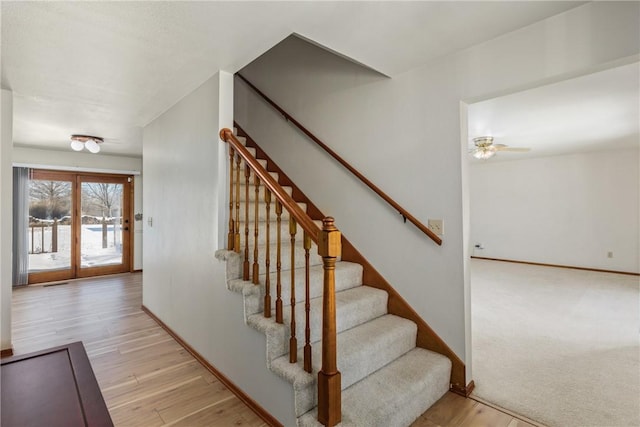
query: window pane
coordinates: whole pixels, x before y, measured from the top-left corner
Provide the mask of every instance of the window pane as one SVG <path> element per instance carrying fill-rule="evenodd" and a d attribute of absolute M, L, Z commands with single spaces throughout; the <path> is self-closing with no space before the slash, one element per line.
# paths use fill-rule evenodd
<path fill-rule="evenodd" d="M 71 182 L 63 181 L 40 180 L 36 179 L 29 182 L 29 234 L 28 238 L 29 250 L 29 272 L 71 269 L 71 230 L 72 226 L 71 207 Z"/>
<path fill-rule="evenodd" d="M 81 241 L 81 264 L 82 268 L 119 264 L 123 263 L 122 228 L 123 184 L 95 182 L 82 182 L 81 187 L 81 218 L 82 222 Z"/>

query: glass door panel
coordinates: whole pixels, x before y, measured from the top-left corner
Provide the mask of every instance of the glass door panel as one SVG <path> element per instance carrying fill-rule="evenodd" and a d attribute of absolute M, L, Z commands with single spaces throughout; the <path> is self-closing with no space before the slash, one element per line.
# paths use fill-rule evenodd
<path fill-rule="evenodd" d="M 80 213 L 79 254 L 79 276 L 129 271 L 129 204 L 127 196 L 130 187 L 127 178 L 79 176 Z"/>
<path fill-rule="evenodd" d="M 96 174 L 82 174 L 60 171 L 34 170 L 29 183 L 29 227 L 28 231 L 29 257 L 29 274 L 28 283 L 35 283 L 126 272 L 130 270 L 130 223 L 132 194 L 131 177 L 120 175 Z"/>
<path fill-rule="evenodd" d="M 29 182 L 28 260 L 29 270 L 29 282 L 38 281 L 63 280 L 72 276 L 74 250 L 72 236 L 74 223 L 73 218 L 73 179 L 63 174 L 46 171 L 35 171 Z"/>

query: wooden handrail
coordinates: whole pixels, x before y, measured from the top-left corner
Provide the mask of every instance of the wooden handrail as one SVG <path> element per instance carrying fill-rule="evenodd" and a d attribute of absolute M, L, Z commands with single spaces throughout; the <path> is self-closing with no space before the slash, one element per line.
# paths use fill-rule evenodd
<path fill-rule="evenodd" d="M 314 243 L 318 243 L 318 235 L 322 230 L 298 205 L 289 194 L 287 194 L 283 188 L 268 172 L 250 153 L 235 136 L 231 130 L 227 128 L 223 128 L 220 132 L 220 138 L 231 145 L 237 154 L 242 157 L 263 183 L 280 202 L 296 221 L 310 236 Z"/>
<path fill-rule="evenodd" d="M 442 239 L 428 228 L 374 184 L 313 134 L 254 85 L 238 72 L 236 75 L 248 85 L 253 90 L 282 115 L 285 119 L 293 124 L 308 137 L 359 179 L 373 191 L 400 213 L 404 220 L 408 220 L 438 245 L 442 245 Z"/>

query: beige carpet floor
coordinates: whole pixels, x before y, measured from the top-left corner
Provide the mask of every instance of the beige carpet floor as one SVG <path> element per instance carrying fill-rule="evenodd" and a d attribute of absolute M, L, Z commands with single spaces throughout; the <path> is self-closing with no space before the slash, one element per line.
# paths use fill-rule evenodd
<path fill-rule="evenodd" d="M 640 279 L 636 276 L 604 273 L 472 259 L 471 266 L 473 373 L 478 397 L 547 425 L 556 427 L 583 426 L 640 427 Z"/>

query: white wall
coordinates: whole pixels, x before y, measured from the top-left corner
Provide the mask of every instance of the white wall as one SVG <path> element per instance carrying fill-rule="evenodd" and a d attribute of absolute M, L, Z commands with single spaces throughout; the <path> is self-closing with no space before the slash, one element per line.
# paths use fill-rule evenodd
<path fill-rule="evenodd" d="M 403 224 L 398 214 L 295 131 L 236 79 L 236 119 L 280 166 L 325 213 L 334 216 L 340 229 L 451 347 L 470 366 L 467 348 L 470 344 L 469 324 L 465 322 L 465 301 L 468 297 L 468 281 L 465 277 L 463 249 L 468 243 L 463 236 L 464 223 L 463 208 L 468 196 L 462 187 L 463 136 L 467 131 L 461 131 L 461 102 L 490 98 L 499 93 L 511 92 L 589 72 L 617 61 L 637 60 L 640 41 L 638 34 L 638 3 L 612 3 L 598 2 L 585 5 L 388 79 L 378 77 L 369 71 L 294 39 L 287 41 L 256 60 L 241 73 L 425 224 L 428 218 L 444 218 L 444 245 L 438 248 L 410 224 Z"/>
<path fill-rule="evenodd" d="M 473 254 L 477 256 L 639 273 L 640 253 L 639 204 L 640 182 L 639 172 L 640 154 L 638 149 L 575 154 L 515 161 L 475 163 L 470 167 L 471 199 L 471 244 L 483 243 L 484 250 L 474 249 Z M 607 252 L 613 252 L 613 258 L 607 258 Z"/>
<path fill-rule="evenodd" d="M 12 167 L 11 163 L 13 140 L 12 134 L 13 114 L 13 102 L 12 91 L 2 90 L 1 95 L 1 112 L 0 169 L 0 191 L 1 195 L 0 202 L 0 349 L 8 349 L 12 347 L 11 332 L 11 301 L 12 279 Z"/>
<path fill-rule="evenodd" d="M 242 297 L 227 290 L 225 280 L 225 264 L 214 259 L 215 250 L 223 247 L 225 233 L 226 161 L 226 146 L 217 138 L 220 127 L 232 127 L 233 97 L 233 77 L 229 73 L 219 72 L 147 126 L 143 135 L 143 159 L 145 175 L 143 202 L 145 221 L 143 265 L 143 304 L 153 312 L 217 368 L 271 413 L 287 425 L 294 423 L 292 391 L 288 385 L 266 369 L 264 336 L 244 325 Z M 146 222 L 152 217 L 152 227 Z"/>
<path fill-rule="evenodd" d="M 49 150 L 19 146 L 14 146 L 12 155 L 13 165 L 36 168 L 102 173 L 134 174 L 134 212 L 142 212 L 142 158 L 138 157 L 88 153 L 71 151 Z M 142 222 L 133 220 L 133 269 L 138 270 L 142 268 Z"/>
<path fill-rule="evenodd" d="M 34 148 L 16 145 L 14 146 L 12 155 L 13 163 L 17 165 L 26 165 L 30 167 L 48 169 L 58 169 L 72 171 L 82 171 L 102 173 L 122 173 L 139 174 L 142 170 L 142 161 L 141 157 L 110 155 L 102 153 L 98 154 L 94 154 L 83 152 L 53 150 Z"/>

